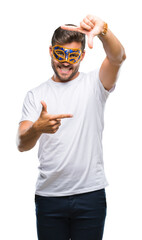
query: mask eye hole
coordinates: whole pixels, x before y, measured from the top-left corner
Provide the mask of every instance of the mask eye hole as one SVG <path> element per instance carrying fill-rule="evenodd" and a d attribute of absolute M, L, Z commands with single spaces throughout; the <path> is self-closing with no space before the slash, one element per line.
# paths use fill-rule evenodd
<path fill-rule="evenodd" d="M 63 51 L 61 50 L 55 50 L 55 52 L 58 56 L 59 57 L 64 58 L 65 55 Z"/>
<path fill-rule="evenodd" d="M 79 54 L 77 53 L 70 53 L 70 58 L 75 58 L 79 57 Z"/>

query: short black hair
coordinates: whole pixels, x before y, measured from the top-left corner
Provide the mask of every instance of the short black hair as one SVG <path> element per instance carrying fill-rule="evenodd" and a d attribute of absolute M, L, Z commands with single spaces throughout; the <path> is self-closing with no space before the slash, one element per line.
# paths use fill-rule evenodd
<path fill-rule="evenodd" d="M 55 44 L 62 45 L 68 43 L 75 42 L 73 41 L 77 42 L 81 42 L 82 47 L 81 48 L 82 52 L 84 51 L 85 47 L 85 34 L 75 31 L 73 31 L 65 30 L 60 27 L 59 27 L 54 31 L 51 42 L 52 46 L 57 45 Z M 66 26 L 75 26 L 76 28 L 76 25 L 72 24 L 66 24 Z"/>

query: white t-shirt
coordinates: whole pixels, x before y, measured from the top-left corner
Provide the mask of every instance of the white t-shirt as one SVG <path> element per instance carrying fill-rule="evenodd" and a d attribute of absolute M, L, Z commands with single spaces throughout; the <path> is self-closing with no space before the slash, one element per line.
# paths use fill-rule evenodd
<path fill-rule="evenodd" d="M 102 141 L 102 134 L 104 126 L 104 109 L 106 101 L 110 91 L 105 90 L 99 78 L 99 70 L 87 73 L 83 73 L 81 72 L 77 78 L 68 82 L 60 83 L 62 82 L 56 82 L 50 79 L 28 92 L 25 98 L 23 106 L 23 111 L 21 121 L 28 120 L 35 122 L 39 117 L 42 109 L 41 100 L 45 101 L 47 105 L 47 110 L 49 114 L 73 114 L 73 118 L 62 119 L 60 129 L 54 134 L 42 134 L 39 140 L 39 149 L 38 156 L 40 164 L 39 169 L 39 174 L 36 186 L 36 194 L 43 196 L 65 196 L 88 192 L 101 189 L 107 186 L 107 182 L 104 171 Z"/>

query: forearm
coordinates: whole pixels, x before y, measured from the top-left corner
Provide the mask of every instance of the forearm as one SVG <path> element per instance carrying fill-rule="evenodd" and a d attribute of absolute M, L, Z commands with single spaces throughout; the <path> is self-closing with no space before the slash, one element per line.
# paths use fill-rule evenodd
<path fill-rule="evenodd" d="M 108 59 L 109 59 L 110 62 L 116 65 L 119 65 L 124 61 L 126 57 L 124 48 L 120 42 L 109 29 L 108 30 L 105 36 L 101 35 L 101 34 L 98 36 L 100 40 L 101 40 L 105 51 Z"/>
<path fill-rule="evenodd" d="M 36 122 L 32 124 L 29 128 L 22 131 L 18 133 L 17 145 L 18 149 L 20 152 L 27 151 L 31 149 L 35 146 L 37 141 L 39 138 L 41 134 L 42 133 L 39 133 L 37 128 L 37 124 Z"/>

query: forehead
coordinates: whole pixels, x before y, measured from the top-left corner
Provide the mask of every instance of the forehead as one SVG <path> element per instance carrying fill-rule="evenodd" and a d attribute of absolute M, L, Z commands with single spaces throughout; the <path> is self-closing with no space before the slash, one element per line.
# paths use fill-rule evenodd
<path fill-rule="evenodd" d="M 75 48 L 81 49 L 81 43 L 79 42 L 74 42 L 70 43 L 59 45 L 65 48 L 70 48 L 68 49 L 72 48 L 77 49 Z"/>

